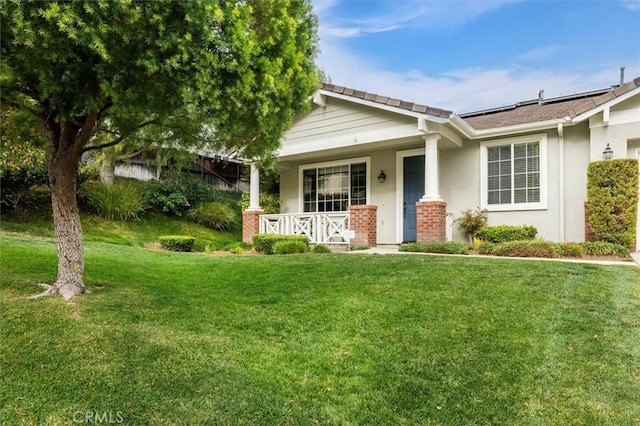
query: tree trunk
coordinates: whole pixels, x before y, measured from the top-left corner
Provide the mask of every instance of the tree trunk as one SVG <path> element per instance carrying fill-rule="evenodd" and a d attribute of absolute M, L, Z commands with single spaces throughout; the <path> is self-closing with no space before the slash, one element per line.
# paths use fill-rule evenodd
<path fill-rule="evenodd" d="M 108 186 L 113 185 L 115 177 L 115 162 L 110 159 L 108 155 L 104 155 L 101 162 L 100 167 L 100 179 L 103 184 Z"/>
<path fill-rule="evenodd" d="M 57 245 L 58 263 L 58 275 L 57 280 L 50 290 L 51 294 L 57 292 L 66 300 L 85 291 L 83 279 L 84 270 L 83 247 L 83 237 L 78 206 L 76 196 L 76 173 L 78 168 L 79 156 L 74 150 L 73 143 L 73 136 L 62 133 L 57 141 L 47 150 L 47 160 L 53 212 L 53 220 Z M 63 140 L 68 138 L 72 140 Z"/>

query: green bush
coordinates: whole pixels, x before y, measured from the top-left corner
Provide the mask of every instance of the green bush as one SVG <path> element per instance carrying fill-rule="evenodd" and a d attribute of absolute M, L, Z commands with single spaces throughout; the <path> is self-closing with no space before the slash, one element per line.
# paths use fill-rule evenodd
<path fill-rule="evenodd" d="M 577 257 L 579 258 L 583 256 L 585 251 L 583 245 L 579 243 L 571 242 L 563 242 L 558 245 L 559 255 L 563 257 Z"/>
<path fill-rule="evenodd" d="M 279 214 L 281 209 L 281 204 L 282 200 L 276 195 L 272 194 L 265 194 L 261 193 L 259 199 L 260 206 L 263 211 L 267 214 Z M 250 201 L 250 194 L 247 192 L 243 192 L 239 203 L 241 211 L 245 210 L 249 207 Z"/>
<path fill-rule="evenodd" d="M 195 240 L 194 237 L 178 235 L 170 235 L 168 236 L 160 236 L 159 240 L 161 247 L 167 250 L 179 252 L 188 252 L 192 251 Z"/>
<path fill-rule="evenodd" d="M 523 225 L 519 226 L 503 225 L 499 225 L 497 226 L 485 226 L 481 228 L 476 232 L 475 237 L 480 240 L 493 243 L 500 243 L 512 241 L 534 240 L 538 231 L 535 227 Z"/>
<path fill-rule="evenodd" d="M 223 231 L 233 228 L 237 223 L 237 215 L 229 206 L 218 202 L 208 202 L 210 203 L 199 204 L 193 209 L 189 211 L 187 215 L 189 219 L 197 223 L 212 229 Z"/>
<path fill-rule="evenodd" d="M 165 213 L 170 215 L 181 216 L 187 212 L 191 207 L 201 204 L 212 202 L 220 202 L 228 205 L 235 211 L 241 192 L 225 191 L 218 190 L 211 185 L 201 181 L 191 173 L 172 170 L 162 176 L 160 180 L 147 182 L 144 187 L 144 193 L 152 206 L 161 210 Z"/>
<path fill-rule="evenodd" d="M 82 186 L 80 191 L 85 195 L 89 205 L 99 216 L 108 220 L 137 220 L 148 206 L 148 204 L 138 185 L 130 182 L 118 182 L 112 185 L 107 185 L 97 182 L 87 182 Z"/>
<path fill-rule="evenodd" d="M 541 240 L 521 241 L 511 241 L 495 244 L 491 249 L 490 254 L 498 256 L 515 257 L 530 257 L 551 258 L 555 258 L 559 256 L 558 244 Z"/>
<path fill-rule="evenodd" d="M 474 246 L 475 250 L 478 254 L 487 255 L 492 255 L 496 244 L 480 240 L 476 240 Z"/>
<path fill-rule="evenodd" d="M 316 253 L 332 253 L 332 250 L 327 245 L 321 244 L 316 244 L 312 246 L 311 251 L 311 252 Z"/>
<path fill-rule="evenodd" d="M 48 185 L 48 176 L 45 161 L 45 153 L 43 149 L 34 146 L 26 142 L 18 144 L 3 143 L 0 152 L 0 204 L 14 209 L 19 207 L 20 202 L 33 186 Z"/>
<path fill-rule="evenodd" d="M 399 251 L 406 252 L 436 253 L 445 254 L 468 254 L 468 246 L 462 243 L 450 241 L 451 242 L 435 243 L 409 243 L 403 244 L 399 247 Z"/>
<path fill-rule="evenodd" d="M 457 225 L 459 231 L 463 232 L 468 237 L 470 242 L 473 240 L 478 230 L 487 225 L 488 219 L 488 213 L 486 209 L 481 209 L 478 207 L 475 211 L 468 209 L 462 212 L 462 215 L 454 221 Z"/>
<path fill-rule="evenodd" d="M 258 234 L 254 235 L 252 239 L 255 250 L 266 254 L 274 254 L 273 248 L 274 244 L 281 241 L 301 241 L 308 246 L 308 239 L 306 236 L 290 235 L 268 234 Z"/>
<path fill-rule="evenodd" d="M 307 243 L 299 240 L 285 240 L 276 242 L 273 246 L 273 254 L 286 254 L 305 253 L 309 251 L 309 247 Z"/>
<path fill-rule="evenodd" d="M 612 256 L 624 258 L 629 258 L 629 250 L 625 246 L 618 244 L 606 242 L 584 242 L 580 244 L 582 245 L 584 251 L 584 255 L 591 256 Z"/>
<path fill-rule="evenodd" d="M 617 159 L 599 161 L 590 163 L 588 167 L 587 188 L 587 202 L 589 217 L 589 224 L 594 237 L 598 241 L 608 242 L 628 247 L 632 247 L 636 232 L 639 176 L 637 159 Z"/>

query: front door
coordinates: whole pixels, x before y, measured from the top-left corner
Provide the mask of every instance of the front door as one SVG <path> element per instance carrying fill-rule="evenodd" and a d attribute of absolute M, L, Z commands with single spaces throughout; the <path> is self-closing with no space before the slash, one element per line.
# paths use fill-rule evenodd
<path fill-rule="evenodd" d="M 417 240 L 417 225 L 416 202 L 424 195 L 425 185 L 425 155 L 404 157 L 403 170 L 403 242 L 411 242 Z"/>

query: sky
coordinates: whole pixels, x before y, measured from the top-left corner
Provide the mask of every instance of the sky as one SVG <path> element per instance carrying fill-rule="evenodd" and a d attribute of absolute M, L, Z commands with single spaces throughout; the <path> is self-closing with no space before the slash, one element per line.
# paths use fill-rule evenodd
<path fill-rule="evenodd" d="M 620 67 L 625 66 L 625 83 L 640 76 L 640 0 L 311 0 L 319 21 L 319 53 L 317 62 L 334 84 L 462 113 L 513 104 L 520 101 L 536 99 L 540 90 L 544 90 L 544 98 L 551 98 L 610 87 L 620 82 Z"/>

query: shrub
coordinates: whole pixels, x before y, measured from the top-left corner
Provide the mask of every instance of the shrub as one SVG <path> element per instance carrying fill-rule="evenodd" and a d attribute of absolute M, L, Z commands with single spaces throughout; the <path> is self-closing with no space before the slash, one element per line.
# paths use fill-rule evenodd
<path fill-rule="evenodd" d="M 499 256 L 516 257 L 530 257 L 553 258 L 558 257 L 559 253 L 558 244 L 540 240 L 526 241 L 521 240 L 519 241 L 509 241 L 497 244 L 491 248 L 491 254 Z"/>
<path fill-rule="evenodd" d="M 462 232 L 472 241 L 478 230 L 487 225 L 488 219 L 488 213 L 486 209 L 481 209 L 478 207 L 475 212 L 470 209 L 468 209 L 462 212 L 462 215 L 454 221 L 458 225 L 458 230 Z"/>
<path fill-rule="evenodd" d="M 242 254 L 244 250 L 242 246 L 238 245 L 236 245 L 229 249 L 229 252 L 233 254 Z"/>
<path fill-rule="evenodd" d="M 0 150 L 0 204 L 14 209 L 19 207 L 20 202 L 30 189 L 35 186 L 48 184 L 48 178 L 44 150 L 36 147 L 26 142 L 18 144 L 4 143 Z"/>
<path fill-rule="evenodd" d="M 493 255 L 496 244 L 480 240 L 475 240 L 474 248 L 478 254 L 487 255 Z"/>
<path fill-rule="evenodd" d="M 358 245 L 354 246 L 350 246 L 350 250 L 353 251 L 361 251 L 370 249 L 370 246 L 366 245 Z"/>
<path fill-rule="evenodd" d="M 519 226 L 499 225 L 497 226 L 485 226 L 481 228 L 476 232 L 475 237 L 480 240 L 493 243 L 500 243 L 512 241 L 534 240 L 537 233 L 536 227 L 523 225 Z"/>
<path fill-rule="evenodd" d="M 266 254 L 273 254 L 273 248 L 274 244 L 280 241 L 285 241 L 289 240 L 300 241 L 308 246 L 308 239 L 306 236 L 290 235 L 268 234 L 257 234 L 259 235 L 254 235 L 252 239 L 255 250 Z"/>
<path fill-rule="evenodd" d="M 284 240 L 276 242 L 273 246 L 273 254 L 285 254 L 306 253 L 309 249 L 308 243 L 298 240 Z"/>
<path fill-rule="evenodd" d="M 195 240 L 194 237 L 178 235 L 170 235 L 168 236 L 160 236 L 159 240 L 161 247 L 167 250 L 179 252 L 188 252 L 192 251 Z"/>
<path fill-rule="evenodd" d="M 587 202 L 590 228 L 596 241 L 600 241 L 613 243 L 628 247 L 632 246 L 636 233 L 639 176 L 637 159 L 617 159 L 592 162 L 588 167 L 587 190 Z"/>
<path fill-rule="evenodd" d="M 614 256 L 624 258 L 629 258 L 629 250 L 624 246 L 618 244 L 606 242 L 584 242 L 580 244 L 582 245 L 584 251 L 584 255 L 591 256 Z"/>
<path fill-rule="evenodd" d="M 97 182 L 87 182 L 80 188 L 86 197 L 89 205 L 99 216 L 108 220 L 137 220 L 148 206 L 146 199 L 142 194 L 138 186 L 133 183 L 127 182 L 119 182 L 112 185 L 107 185 Z"/>
<path fill-rule="evenodd" d="M 466 244 L 450 241 L 451 242 L 437 243 L 408 243 L 400 245 L 399 251 L 406 252 L 437 253 L 444 254 L 468 254 L 468 248 Z"/>
<path fill-rule="evenodd" d="M 240 196 L 240 192 L 224 191 L 218 190 L 211 185 L 201 181 L 191 173 L 172 170 L 162 176 L 162 178 L 158 181 L 147 182 L 144 187 L 144 192 L 151 205 L 170 215 L 181 216 L 187 212 L 192 206 L 212 202 L 220 202 L 226 204 L 235 210 Z"/>
<path fill-rule="evenodd" d="M 332 253 L 332 251 L 327 245 L 321 244 L 316 244 L 311 248 L 311 252 L 316 253 Z"/>
<path fill-rule="evenodd" d="M 200 204 L 193 209 L 189 211 L 187 215 L 190 220 L 207 227 L 221 231 L 229 230 L 235 226 L 237 222 L 237 217 L 235 212 L 227 205 L 217 202 L 211 202 L 209 203 Z"/>
<path fill-rule="evenodd" d="M 281 209 L 281 204 L 282 200 L 276 195 L 272 194 L 260 194 L 259 201 L 261 209 L 267 214 L 279 214 Z M 249 207 L 250 201 L 250 194 L 247 192 L 243 192 L 239 203 L 241 211 L 245 210 Z"/>
<path fill-rule="evenodd" d="M 558 245 L 559 255 L 565 257 L 582 257 L 584 254 L 584 247 L 580 243 L 570 242 L 563 242 Z"/>

